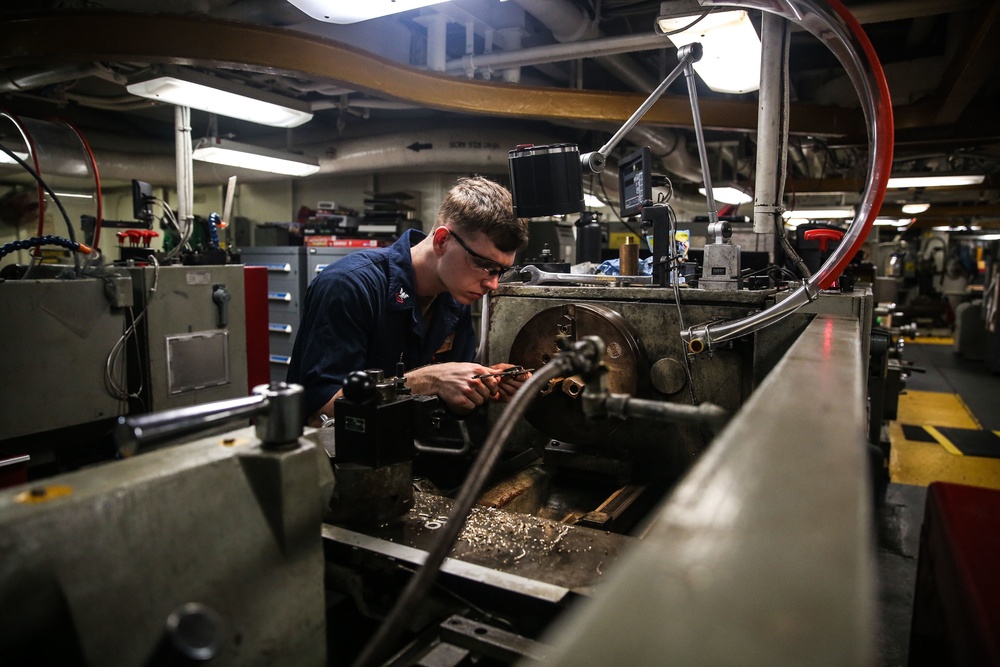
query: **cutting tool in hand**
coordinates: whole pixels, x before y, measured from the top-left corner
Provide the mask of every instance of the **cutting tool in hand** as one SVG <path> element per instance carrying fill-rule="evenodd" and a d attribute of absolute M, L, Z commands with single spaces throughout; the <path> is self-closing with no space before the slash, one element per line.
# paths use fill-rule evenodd
<path fill-rule="evenodd" d="M 521 375 L 532 371 L 535 369 L 526 369 L 520 366 L 516 366 L 506 370 L 490 373 L 486 373 L 472 376 L 473 379 L 480 379 L 490 377 L 500 378 Z"/>

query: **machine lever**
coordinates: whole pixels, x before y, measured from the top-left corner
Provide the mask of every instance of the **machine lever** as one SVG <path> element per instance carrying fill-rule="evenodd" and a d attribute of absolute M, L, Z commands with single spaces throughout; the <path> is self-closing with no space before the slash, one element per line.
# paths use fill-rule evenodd
<path fill-rule="evenodd" d="M 213 286 L 212 300 L 216 304 L 218 311 L 218 316 L 217 320 L 219 328 L 224 328 L 228 326 L 228 306 L 231 296 L 229 292 L 223 284 L 218 284 Z"/>
<path fill-rule="evenodd" d="M 518 275 L 524 279 L 523 284 L 532 285 L 546 284 L 548 283 L 602 285 L 652 285 L 652 276 L 629 276 L 597 274 L 586 274 L 556 273 L 543 271 L 532 265 L 527 265 L 519 270 Z"/>
<path fill-rule="evenodd" d="M 135 454 L 139 444 L 149 444 L 199 432 L 208 428 L 234 420 L 256 417 L 256 434 L 266 449 L 282 449 L 296 445 L 302 433 L 302 387 L 298 385 L 273 382 L 269 385 L 258 385 L 250 396 L 129 417 L 119 417 L 114 436 L 120 455 L 129 456 Z"/>

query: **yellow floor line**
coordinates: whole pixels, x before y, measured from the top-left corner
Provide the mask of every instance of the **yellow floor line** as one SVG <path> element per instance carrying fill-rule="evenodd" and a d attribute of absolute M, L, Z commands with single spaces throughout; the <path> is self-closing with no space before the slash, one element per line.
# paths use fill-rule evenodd
<path fill-rule="evenodd" d="M 946 345 L 954 345 L 954 337 L 940 337 L 928 336 L 926 337 L 919 337 L 911 339 L 905 339 L 905 344 Z"/>
<path fill-rule="evenodd" d="M 930 425 L 948 428 L 981 429 L 981 425 L 959 395 L 949 393 L 908 390 L 898 398 L 897 421 L 907 424 L 920 425 Z"/>
<path fill-rule="evenodd" d="M 951 454 L 957 456 L 963 456 L 963 452 L 959 449 L 945 436 L 935 427 L 931 425 L 925 425 L 924 428 L 943 448 Z"/>

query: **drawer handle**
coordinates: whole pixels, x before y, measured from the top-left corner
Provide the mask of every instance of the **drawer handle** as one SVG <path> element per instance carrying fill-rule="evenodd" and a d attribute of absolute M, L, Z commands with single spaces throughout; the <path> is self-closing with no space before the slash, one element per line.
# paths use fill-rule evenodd
<path fill-rule="evenodd" d="M 292 268 L 290 263 L 251 263 L 246 266 L 263 267 L 269 272 L 291 273 Z"/>

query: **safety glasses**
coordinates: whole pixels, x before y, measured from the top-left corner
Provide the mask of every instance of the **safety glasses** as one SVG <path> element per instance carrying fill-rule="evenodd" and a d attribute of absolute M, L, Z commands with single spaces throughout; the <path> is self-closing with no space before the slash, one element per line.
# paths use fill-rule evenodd
<path fill-rule="evenodd" d="M 461 237 L 452 230 L 448 229 L 450 234 L 468 254 L 472 265 L 475 269 L 483 271 L 489 277 L 499 277 L 514 267 L 509 266 L 505 266 L 495 261 L 477 253 L 468 246 Z"/>

